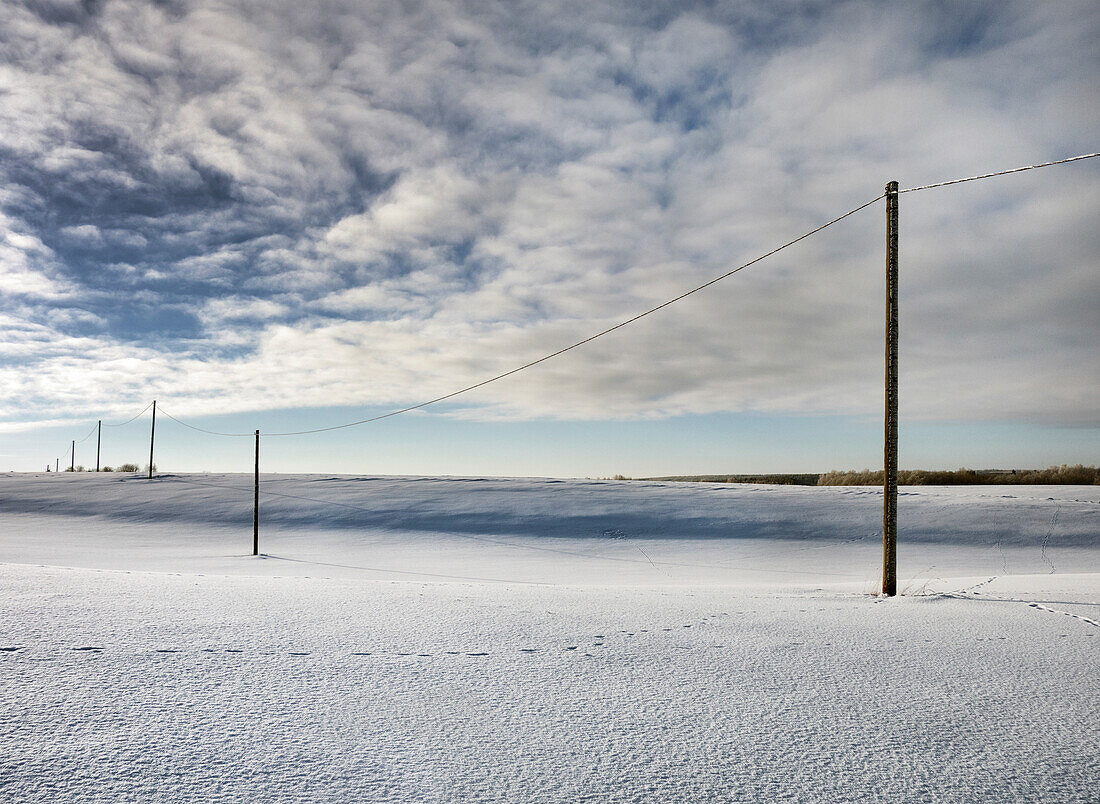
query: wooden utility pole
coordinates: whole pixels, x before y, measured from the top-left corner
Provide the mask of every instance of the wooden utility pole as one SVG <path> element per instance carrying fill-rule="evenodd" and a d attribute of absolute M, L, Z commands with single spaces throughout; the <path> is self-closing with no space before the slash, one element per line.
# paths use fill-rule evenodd
<path fill-rule="evenodd" d="M 75 473 L 75 440 L 72 440 L 71 451 L 70 471 Z"/>
<path fill-rule="evenodd" d="M 884 462 L 883 563 L 882 595 L 895 596 L 897 589 L 896 564 L 897 529 L 898 415 L 898 326 L 898 181 L 891 181 L 885 187 L 886 209 L 886 305 L 885 328 L 885 401 Z"/>
<path fill-rule="evenodd" d="M 150 451 L 148 471 L 148 478 L 152 480 L 153 474 L 153 465 L 154 445 L 155 431 L 156 409 L 156 400 L 154 400 L 152 407 L 151 433 L 150 438 Z"/>
<path fill-rule="evenodd" d="M 102 422 L 100 419 L 97 424 L 97 445 L 96 472 L 100 472 L 100 462 L 101 440 L 101 434 Z"/>
<path fill-rule="evenodd" d="M 259 545 L 258 520 L 259 490 L 259 460 L 260 438 L 260 432 L 257 428 L 255 432 L 255 455 L 254 488 L 253 555 L 255 556 L 259 555 L 258 547 Z"/>

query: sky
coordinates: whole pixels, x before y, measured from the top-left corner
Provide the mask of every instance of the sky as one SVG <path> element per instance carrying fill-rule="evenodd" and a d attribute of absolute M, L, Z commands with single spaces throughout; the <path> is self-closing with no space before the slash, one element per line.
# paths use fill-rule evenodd
<path fill-rule="evenodd" d="M 495 2 L 366 2 L 362 0 L 13 0 L 0 8 L 0 470 L 42 470 L 98 422 L 121 424 L 150 404 L 198 428 L 231 432 L 304 430 L 363 419 L 446 394 L 562 348 L 703 283 L 879 195 L 889 179 L 907 187 L 1100 151 L 1100 6 L 1093 2 Z M 279 471 L 582 476 L 824 471 L 882 464 L 884 211 L 883 201 L 687 299 L 563 356 L 435 407 L 330 434 L 263 439 L 264 469 Z M 1100 462 L 1100 158 L 900 196 L 901 464 L 904 468 L 1014 467 Z M 251 439 L 205 435 L 158 416 L 158 467 L 167 470 L 250 471 Z M 122 427 L 104 427 L 103 462 L 148 461 L 149 413 Z M 94 465 L 94 435 L 80 443 L 76 463 Z"/>

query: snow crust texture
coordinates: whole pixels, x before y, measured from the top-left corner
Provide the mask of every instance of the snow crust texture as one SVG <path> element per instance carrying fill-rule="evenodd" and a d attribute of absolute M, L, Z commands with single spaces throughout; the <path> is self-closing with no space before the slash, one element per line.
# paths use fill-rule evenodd
<path fill-rule="evenodd" d="M 864 564 L 876 559 L 866 508 L 844 509 L 853 497 L 827 489 L 657 492 L 655 503 L 629 484 L 605 484 L 594 502 L 585 483 L 567 484 L 564 496 L 548 481 L 488 481 L 492 493 L 482 499 L 459 482 L 388 478 L 376 497 L 341 495 L 350 505 L 389 504 L 388 527 L 365 511 L 366 523 L 311 522 L 307 501 L 287 502 L 287 521 L 269 511 L 269 536 L 284 558 L 248 556 L 241 548 L 242 478 L 224 477 L 197 506 L 179 481 L 122 482 L 0 477 L 0 685 L 0 801 L 38 802 L 877 801 L 888 802 L 1093 801 L 1100 774 L 1099 587 L 1095 489 L 1039 492 L 932 490 L 908 520 L 927 535 L 910 554 L 932 573 L 902 570 L 911 594 L 886 601 L 867 594 Z M 614 534 L 544 523 L 558 511 L 575 524 L 590 516 L 605 530 L 620 512 L 634 512 Z M 317 498 L 313 478 L 296 478 L 279 492 Z M 798 510 L 824 524 L 772 530 Z M 401 510 L 421 518 L 416 528 L 401 529 Z M 496 505 L 508 524 L 487 525 Z M 337 479 L 344 490 L 370 482 Z"/>

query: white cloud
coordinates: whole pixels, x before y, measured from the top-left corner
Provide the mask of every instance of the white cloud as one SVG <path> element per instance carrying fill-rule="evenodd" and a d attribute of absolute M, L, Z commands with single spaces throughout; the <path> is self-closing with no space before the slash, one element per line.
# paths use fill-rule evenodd
<path fill-rule="evenodd" d="M 563 10 L 546 3 L 523 17 L 503 7 L 426 3 L 422 10 L 336 1 L 305 12 L 296 4 L 193 3 L 178 15 L 140 3 L 114 2 L 88 27 L 51 24 L 14 5 L 0 12 L 0 29 L 20 44 L 0 67 L 0 123 L 4 133 L 0 291 L 21 297 L 7 346 L 21 361 L 3 375 L 5 416 L 22 417 L 35 399 L 91 410 L 118 404 L 120 387 L 144 398 L 151 387 L 171 391 L 181 414 L 313 405 L 406 404 L 453 390 L 559 348 L 688 289 L 873 196 L 893 177 L 909 185 L 1093 149 L 1100 118 L 1096 62 L 1087 58 L 1100 16 L 1088 3 L 990 5 L 984 29 L 960 9 L 954 23 L 930 7 L 867 2 L 823 7 L 818 16 L 748 4 L 684 10 L 663 21 L 600 4 Z M 1088 163 L 902 198 L 903 410 L 911 417 L 1096 423 L 1097 321 L 1096 166 Z M 462 415 L 606 418 L 755 409 L 876 415 L 880 405 L 882 224 L 877 207 L 637 325 L 471 396 Z M 192 315 L 196 331 L 158 340 L 129 322 L 136 307 Z"/>

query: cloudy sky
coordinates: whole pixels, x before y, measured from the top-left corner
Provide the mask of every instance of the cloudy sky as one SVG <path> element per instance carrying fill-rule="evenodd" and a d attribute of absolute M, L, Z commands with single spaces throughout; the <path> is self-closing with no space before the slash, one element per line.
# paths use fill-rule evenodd
<path fill-rule="evenodd" d="M 257 0 L 8 0 L 0 15 L 0 468 L 38 469 L 98 419 L 123 422 L 155 397 L 170 414 L 211 430 L 298 430 L 358 419 L 447 393 L 555 350 L 691 288 L 879 194 L 889 179 L 911 186 L 1100 150 L 1100 7 L 1094 2 L 713 2 Z M 882 376 L 883 202 L 699 294 L 584 348 L 434 409 L 314 439 L 285 439 L 272 449 L 273 469 L 331 471 L 581 475 L 862 468 L 880 462 Z M 903 466 L 1023 465 L 1100 460 L 1100 158 L 901 197 Z M 177 469 L 247 469 L 247 443 L 204 436 L 164 422 L 164 455 Z M 110 431 L 118 459 L 138 460 L 148 421 Z"/>

